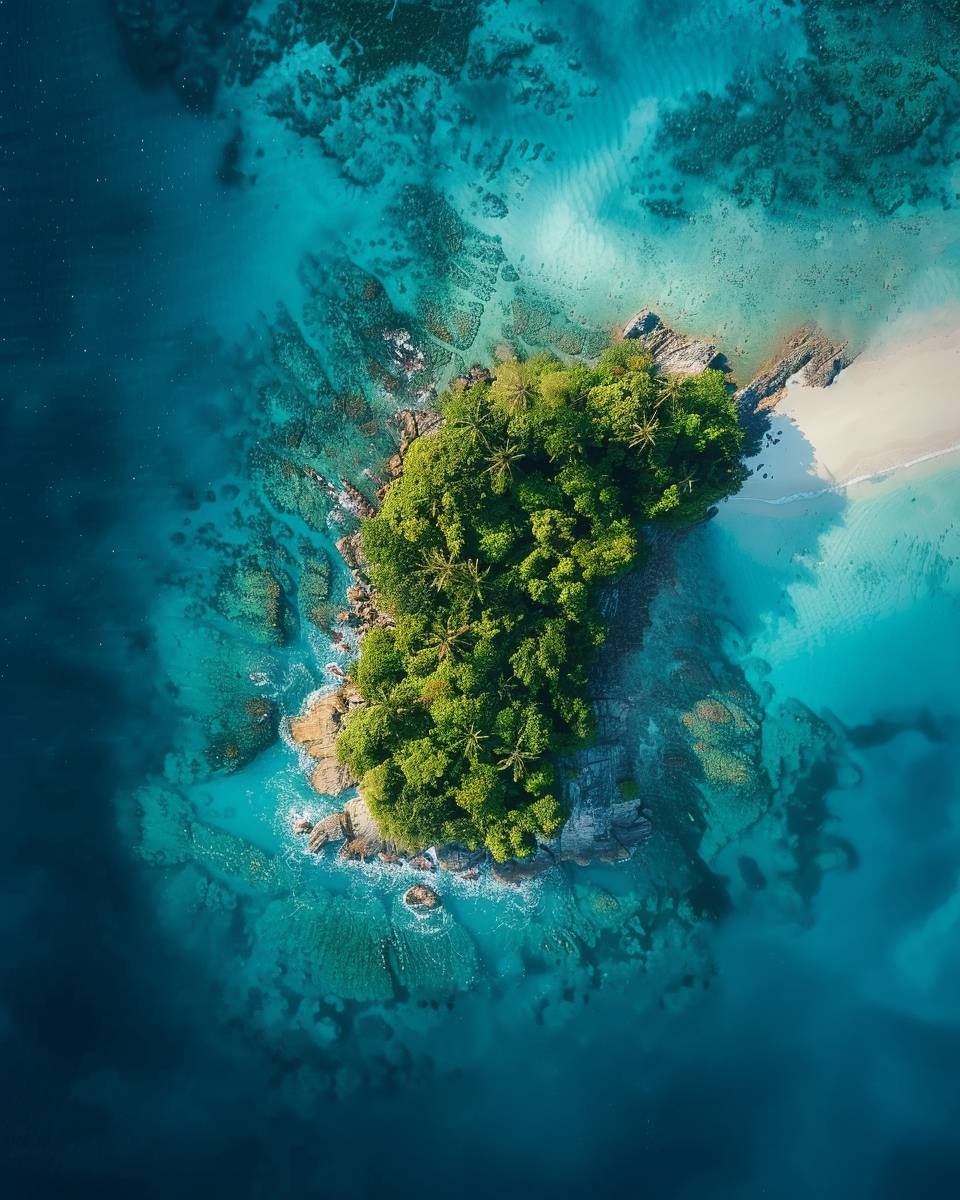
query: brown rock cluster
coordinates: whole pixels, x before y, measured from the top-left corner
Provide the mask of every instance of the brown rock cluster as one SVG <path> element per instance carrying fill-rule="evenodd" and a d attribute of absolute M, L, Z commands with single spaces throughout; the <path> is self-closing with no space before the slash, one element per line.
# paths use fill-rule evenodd
<path fill-rule="evenodd" d="M 311 786 L 318 792 L 335 797 L 357 783 L 350 768 L 336 759 L 335 743 L 349 708 L 360 702 L 359 694 L 348 684 L 334 692 L 316 697 L 304 713 L 290 720 L 290 735 L 317 763 L 310 773 Z"/>
<path fill-rule="evenodd" d="M 441 903 L 439 895 L 431 888 L 423 884 L 416 884 L 407 889 L 403 897 L 404 903 L 410 908 L 432 910 L 438 908 Z"/>

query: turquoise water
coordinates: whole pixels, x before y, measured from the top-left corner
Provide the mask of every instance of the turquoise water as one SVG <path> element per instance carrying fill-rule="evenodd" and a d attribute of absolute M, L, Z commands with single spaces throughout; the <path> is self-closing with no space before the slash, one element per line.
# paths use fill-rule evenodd
<path fill-rule="evenodd" d="M 958 469 L 951 457 L 848 491 L 758 511 L 735 500 L 659 558 L 641 649 L 623 666 L 633 704 L 631 752 L 656 833 L 628 864 L 565 869 L 517 890 L 442 876 L 442 912 L 423 921 L 400 903 L 413 874 L 305 856 L 289 817 L 334 807 L 313 792 L 283 723 L 347 660 L 320 626 L 343 605 L 348 578 L 333 545 L 343 529 L 311 471 L 365 485 L 392 445 L 384 420 L 394 409 L 500 345 L 588 354 L 642 304 L 721 341 L 741 379 L 786 327 L 810 319 L 860 345 L 904 314 L 957 301 L 955 13 L 950 4 L 633 3 L 402 4 L 97 4 L 75 1 L 58 14 L 15 12 L 4 114 L 10 247 L 4 266 L 4 518 L 12 592 L 5 614 L 11 806 L 3 1031 L 13 1079 L 6 1134 L 14 1193 L 362 1194 L 433 1189 L 537 1195 L 637 1190 L 673 1197 L 955 1195 L 958 1032 Z M 284 595 L 278 617 L 256 600 L 269 577 Z"/>

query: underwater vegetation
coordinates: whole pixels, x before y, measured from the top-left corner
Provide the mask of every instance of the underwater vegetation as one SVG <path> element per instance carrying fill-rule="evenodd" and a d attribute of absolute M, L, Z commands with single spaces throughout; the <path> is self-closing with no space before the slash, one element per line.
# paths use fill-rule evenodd
<path fill-rule="evenodd" d="M 655 144 L 682 176 L 711 180 L 733 196 L 739 205 L 759 204 L 784 214 L 843 201 L 852 205 L 865 204 L 886 215 L 904 206 L 952 205 L 957 201 L 946 175 L 956 157 L 955 127 L 960 110 L 960 8 L 953 0 L 886 0 L 866 5 L 844 0 L 803 0 L 797 7 L 807 43 L 801 54 L 771 53 L 753 69 L 741 69 L 721 91 L 701 91 L 666 109 Z M 668 201 L 647 200 L 668 216 L 684 216 L 691 200 L 681 187 Z M 934 167 L 942 171 L 942 182 L 934 182 Z"/>

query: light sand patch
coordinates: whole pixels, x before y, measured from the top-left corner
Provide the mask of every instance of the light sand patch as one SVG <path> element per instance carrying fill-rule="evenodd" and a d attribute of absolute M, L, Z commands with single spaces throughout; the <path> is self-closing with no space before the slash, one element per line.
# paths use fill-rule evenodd
<path fill-rule="evenodd" d="M 896 326 L 885 338 L 870 345 L 827 389 L 792 385 L 772 416 L 770 434 L 761 453 L 749 463 L 754 473 L 734 502 L 738 504 L 779 505 L 839 490 L 960 450 L 960 311 L 951 309 L 920 325 L 917 320 Z"/>

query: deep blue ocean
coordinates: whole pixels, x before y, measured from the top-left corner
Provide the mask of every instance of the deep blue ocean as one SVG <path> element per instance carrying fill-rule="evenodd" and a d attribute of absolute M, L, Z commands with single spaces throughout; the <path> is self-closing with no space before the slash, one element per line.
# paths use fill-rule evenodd
<path fill-rule="evenodd" d="M 286 724 L 341 660 L 313 611 L 342 607 L 348 575 L 332 544 L 340 533 L 315 473 L 364 485 L 390 449 L 385 417 L 501 345 L 587 356 L 642 305 L 720 341 L 742 380 L 787 328 L 812 320 L 859 348 L 905 315 L 932 313 L 960 301 L 959 12 L 949 0 L 858 6 L 839 0 L 634 0 L 613 8 L 592 0 L 349 0 L 0 0 L 0 518 L 4 572 L 0 637 L 3 725 L 0 1187 L 7 1196 L 620 1196 L 877 1200 L 960 1195 L 960 469 L 955 456 L 761 513 L 736 499 L 678 543 L 650 599 L 644 647 L 633 663 L 636 761 L 647 768 L 656 837 L 628 863 L 560 870 L 521 890 L 444 878 L 442 915 L 425 924 L 406 912 L 395 872 L 312 858 L 290 832 L 290 815 L 332 808 L 312 792 Z M 669 783 L 658 764 L 687 752 L 687 734 L 704 763 L 698 788 Z M 285 627 L 265 626 L 249 590 L 264 577 L 280 581 Z M 703 698 L 722 696 L 735 717 L 735 741 L 709 730 Z"/>

